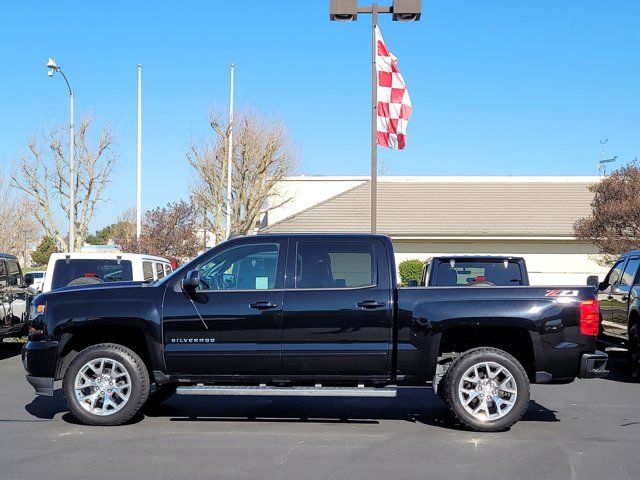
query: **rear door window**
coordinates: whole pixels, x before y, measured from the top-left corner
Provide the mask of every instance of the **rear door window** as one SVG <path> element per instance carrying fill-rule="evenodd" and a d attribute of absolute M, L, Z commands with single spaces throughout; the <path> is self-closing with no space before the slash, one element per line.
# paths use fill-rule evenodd
<path fill-rule="evenodd" d="M 77 285 L 124 281 L 133 281 L 132 266 L 131 262 L 127 260 L 103 259 L 60 259 L 55 262 L 52 280 L 52 289 Z"/>
<path fill-rule="evenodd" d="M 148 261 L 144 261 L 142 262 L 143 272 L 143 281 L 148 282 L 150 282 L 154 280 L 154 275 L 153 266 L 152 262 Z"/>
<path fill-rule="evenodd" d="M 161 263 L 157 263 L 155 264 L 156 268 L 156 271 L 157 279 L 163 278 L 164 276 L 164 271 L 163 264 Z"/>
<path fill-rule="evenodd" d="M 297 244 L 295 288 L 357 288 L 375 285 L 375 268 L 373 246 L 365 242 L 330 242 L 302 241 Z"/>
<path fill-rule="evenodd" d="M 22 278 L 22 274 L 17 260 L 13 259 L 9 259 L 6 261 L 8 270 L 8 274 L 10 281 L 9 283 L 13 285 L 21 285 L 23 282 Z"/>
<path fill-rule="evenodd" d="M 6 286 L 7 284 L 7 273 L 5 261 L 2 259 L 0 259 L 0 286 Z"/>

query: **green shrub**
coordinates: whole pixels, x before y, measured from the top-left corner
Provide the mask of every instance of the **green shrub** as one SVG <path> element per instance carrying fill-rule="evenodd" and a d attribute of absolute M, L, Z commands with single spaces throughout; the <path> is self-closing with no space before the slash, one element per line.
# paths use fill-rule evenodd
<path fill-rule="evenodd" d="M 416 280 L 420 284 L 422 278 L 423 262 L 417 259 L 408 259 L 400 263 L 398 267 L 402 286 L 407 286 L 410 280 Z"/>

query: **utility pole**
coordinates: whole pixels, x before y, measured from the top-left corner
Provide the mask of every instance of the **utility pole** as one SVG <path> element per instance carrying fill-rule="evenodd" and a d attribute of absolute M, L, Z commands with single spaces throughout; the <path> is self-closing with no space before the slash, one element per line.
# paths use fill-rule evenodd
<path fill-rule="evenodd" d="M 62 76 L 68 88 L 70 100 L 70 114 L 69 129 L 70 133 L 69 150 L 69 164 L 70 168 L 69 179 L 69 243 L 68 248 L 69 252 L 75 252 L 75 157 L 74 113 L 74 94 L 67 77 L 62 69 L 56 63 L 51 57 L 47 62 L 48 74 L 52 78 L 55 72 L 59 72 Z"/>
<path fill-rule="evenodd" d="M 358 6 L 357 0 L 330 0 L 329 13 L 330 21 L 346 22 L 355 21 L 359 14 L 371 14 L 372 23 L 371 27 L 372 47 L 371 86 L 372 90 L 371 103 L 371 173 L 370 218 L 371 233 L 376 233 L 377 229 L 377 102 L 377 82 L 376 57 L 377 52 L 376 37 L 376 29 L 378 22 L 378 14 L 392 14 L 393 21 L 407 22 L 418 21 L 421 15 L 421 0 L 394 0 L 392 6 L 379 6 L 376 2 L 369 6 Z"/>
<path fill-rule="evenodd" d="M 137 197 L 136 220 L 136 233 L 138 246 L 140 245 L 140 241 L 142 226 L 142 142 L 142 65 L 138 63 L 137 70 Z"/>
<path fill-rule="evenodd" d="M 228 136 L 228 143 L 227 148 L 228 152 L 227 167 L 227 180 L 226 213 L 226 240 L 231 236 L 231 212 L 232 190 L 232 169 L 233 147 L 233 112 L 234 100 L 233 102 L 234 94 L 234 65 L 233 62 L 230 66 L 230 100 L 229 113 Z"/>

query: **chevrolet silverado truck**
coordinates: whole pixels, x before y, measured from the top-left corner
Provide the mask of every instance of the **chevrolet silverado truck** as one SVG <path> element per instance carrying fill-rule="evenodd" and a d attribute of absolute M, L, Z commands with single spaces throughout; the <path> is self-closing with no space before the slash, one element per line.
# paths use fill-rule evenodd
<path fill-rule="evenodd" d="M 288 234 L 247 236 L 233 239 L 216 246 L 161 280 L 149 283 L 129 282 L 67 287 L 39 295 L 33 300 L 29 339 L 22 356 L 28 379 L 39 395 L 53 395 L 55 380 L 62 380 L 62 390 L 70 411 L 82 422 L 92 425 L 116 425 L 130 420 L 149 401 L 160 402 L 172 395 L 221 395 L 394 397 L 401 387 L 433 387 L 457 420 L 470 429 L 489 432 L 507 429 L 520 419 L 528 406 L 530 382 L 563 383 L 577 378 L 606 376 L 607 355 L 595 349 L 599 323 L 599 306 L 592 287 L 426 287 L 398 288 L 393 248 L 389 238 L 379 235 Z"/>

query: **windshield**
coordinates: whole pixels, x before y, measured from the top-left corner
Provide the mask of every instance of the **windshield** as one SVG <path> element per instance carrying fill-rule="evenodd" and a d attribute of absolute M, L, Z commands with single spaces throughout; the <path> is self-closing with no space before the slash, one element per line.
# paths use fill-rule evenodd
<path fill-rule="evenodd" d="M 497 286 L 512 286 L 523 285 L 522 273 L 519 264 L 515 261 L 500 261 L 502 260 L 491 261 L 456 260 L 452 265 L 448 262 L 443 262 L 438 265 L 438 271 L 436 281 L 436 286 L 464 286 L 478 284 L 491 284 Z"/>
<path fill-rule="evenodd" d="M 132 267 L 131 261 L 126 260 L 96 259 L 78 259 L 62 260 L 56 260 L 53 273 L 51 289 L 55 289 L 67 286 L 123 281 L 129 281 L 133 280 Z"/>

